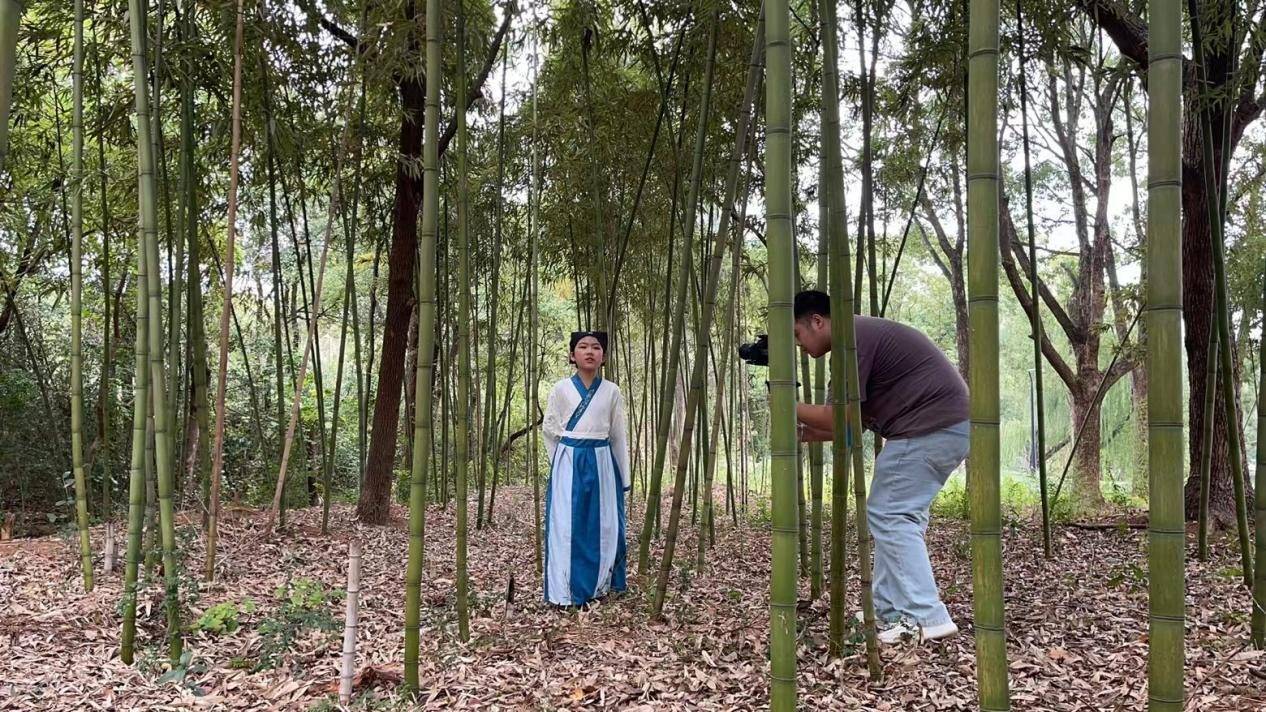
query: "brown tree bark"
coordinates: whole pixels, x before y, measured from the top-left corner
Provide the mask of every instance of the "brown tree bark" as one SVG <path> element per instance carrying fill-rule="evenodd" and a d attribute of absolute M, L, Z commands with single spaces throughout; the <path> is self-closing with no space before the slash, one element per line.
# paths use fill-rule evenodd
<path fill-rule="evenodd" d="M 422 148 L 425 86 L 421 75 L 411 74 L 399 82 L 402 112 L 398 147 L 401 157 L 397 163 L 392 221 L 392 236 L 388 260 L 387 304 L 370 441 L 357 509 L 358 519 L 369 524 L 384 524 L 388 521 L 392 484 L 392 472 L 399 436 L 400 396 L 404 373 L 404 357 L 410 318 L 415 302 L 412 285 L 417 253 L 417 226 L 422 194 L 421 172 L 415 169 Z M 408 3 L 406 16 L 412 16 L 413 4 Z M 411 43 L 411 50 L 417 51 L 415 38 Z"/>
<path fill-rule="evenodd" d="M 1212 240 L 1208 219 L 1202 156 L 1203 145 L 1196 111 L 1186 111 L 1182 130 L 1183 304 L 1189 392 L 1189 476 L 1186 487 L 1186 512 L 1193 520 L 1198 510 L 1200 460 L 1203 449 L 1205 379 L 1209 331 L 1212 326 L 1213 283 Z M 1209 84 L 1205 90 L 1210 95 L 1225 95 L 1234 91 L 1231 81 L 1238 81 L 1241 92 L 1234 97 L 1229 144 L 1220 131 L 1214 131 L 1214 166 L 1222 166 L 1225 151 L 1234 152 L 1246 128 L 1261 116 L 1266 99 L 1256 94 L 1266 43 L 1251 41 L 1243 48 L 1225 43 L 1212 43 L 1206 48 Z M 1076 0 L 1083 11 L 1108 33 L 1122 54 L 1134 62 L 1144 82 L 1149 59 L 1147 24 L 1121 0 Z M 1233 491 L 1227 456 L 1227 427 L 1219 393 L 1213 408 L 1213 452 L 1210 474 L 1210 520 L 1222 527 L 1235 521 Z M 1183 96 L 1185 106 L 1197 106 L 1202 95 L 1192 63 L 1189 59 L 1185 61 Z M 1232 77 L 1230 69 L 1237 54 L 1247 75 Z M 1226 119 L 1225 110 L 1218 106 L 1213 117 L 1215 127 Z M 1240 17 L 1240 23 L 1261 23 L 1260 17 Z M 1234 0 L 1206 0 L 1224 6 Z M 1235 382 L 1238 387 L 1240 373 L 1235 373 Z M 1240 442 L 1244 443 L 1242 421 Z"/>
<path fill-rule="evenodd" d="M 935 249 L 921 223 L 918 228 L 925 247 L 940 271 L 950 284 L 955 316 L 955 337 L 958 370 L 966 382 L 969 370 L 969 351 L 970 325 L 968 316 L 964 270 L 964 255 L 965 233 L 961 224 L 953 240 L 948 235 L 930 200 L 925 194 L 919 199 L 925 216 L 932 229 L 939 251 Z M 956 209 L 962 192 L 958 189 L 958 171 L 955 163 L 954 177 Z"/>

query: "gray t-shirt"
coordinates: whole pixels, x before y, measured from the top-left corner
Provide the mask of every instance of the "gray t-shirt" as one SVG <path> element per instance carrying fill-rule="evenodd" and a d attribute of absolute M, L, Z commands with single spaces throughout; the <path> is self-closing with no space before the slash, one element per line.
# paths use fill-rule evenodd
<path fill-rule="evenodd" d="M 897 322 L 875 317 L 856 316 L 855 324 L 862 418 L 864 427 L 888 439 L 912 437 L 936 431 L 967 420 L 969 416 L 967 388 L 957 369 L 931 339 L 916 329 Z"/>

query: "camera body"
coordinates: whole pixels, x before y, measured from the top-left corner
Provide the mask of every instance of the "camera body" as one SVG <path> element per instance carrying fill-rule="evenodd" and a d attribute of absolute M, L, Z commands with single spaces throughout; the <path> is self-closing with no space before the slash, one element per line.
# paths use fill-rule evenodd
<path fill-rule="evenodd" d="M 741 359 L 747 363 L 754 366 L 768 366 L 769 360 L 768 334 L 759 334 L 755 342 L 744 344 L 740 344 L 738 348 L 738 354 Z"/>

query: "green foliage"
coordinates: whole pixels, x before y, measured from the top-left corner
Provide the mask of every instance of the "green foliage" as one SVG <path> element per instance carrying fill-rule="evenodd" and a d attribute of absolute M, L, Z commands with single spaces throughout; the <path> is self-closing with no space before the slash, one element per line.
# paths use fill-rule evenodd
<path fill-rule="evenodd" d="M 345 595 L 344 591 L 327 589 L 319 582 L 305 578 L 299 578 L 277 588 L 275 594 L 282 602 L 276 611 L 262 620 L 257 628 L 261 638 L 259 657 L 254 669 L 259 670 L 275 667 L 291 648 L 297 639 L 311 631 L 329 633 L 337 629 L 337 624 L 330 610 L 330 604 L 341 600 Z"/>
<path fill-rule="evenodd" d="M 257 609 L 254 601 L 248 597 L 243 600 L 240 605 L 233 602 L 222 602 L 207 609 L 194 625 L 193 629 L 218 634 L 234 632 L 239 626 L 239 614 L 253 614 Z"/>

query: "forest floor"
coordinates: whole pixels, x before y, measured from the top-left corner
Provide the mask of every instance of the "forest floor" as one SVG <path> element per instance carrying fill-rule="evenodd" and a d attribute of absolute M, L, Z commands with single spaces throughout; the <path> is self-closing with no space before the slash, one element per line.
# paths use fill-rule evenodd
<path fill-rule="evenodd" d="M 7 542 L 0 549 L 0 709 L 334 709 L 349 538 L 358 535 L 364 543 L 357 687 L 352 709 L 517 709 L 744 710 L 768 707 L 769 525 L 754 495 L 752 514 L 737 527 L 718 515 L 716 543 L 703 570 L 696 570 L 693 528 L 678 547 L 678 564 L 663 623 L 647 623 L 645 594 L 636 589 L 575 614 L 543 606 L 534 565 L 531 490 L 503 489 L 495 527 L 470 534 L 471 641 L 463 646 L 455 640 L 453 509 L 428 511 L 426 569 L 423 581 L 421 696 L 413 706 L 403 700 L 397 682 L 402 668 L 406 511 L 398 506 L 388 527 L 358 527 L 351 506 L 335 506 L 328 536 L 320 534 L 320 508 L 291 512 L 287 532 L 262 539 L 263 514 L 239 511 L 222 524 L 218 580 L 191 590 L 196 579 L 182 574 L 186 626 L 194 627 L 207 609 L 219 603 L 226 632 L 193 631 L 186 635 L 187 659 L 174 673 L 166 668 L 161 586 L 151 582 L 140 597 L 137 666 L 125 666 L 118 657 L 121 573 L 98 570 L 95 591 L 83 594 L 74 544 L 69 537 Z M 1006 528 L 1006 597 L 1013 710 L 1142 710 L 1146 702 L 1147 609 L 1145 531 L 1058 529 L 1056 560 L 1042 560 L 1039 529 L 1025 519 Z M 884 648 L 884 682 L 871 682 L 855 630 L 846 657 L 834 660 L 826 653 L 826 598 L 808 604 L 808 585 L 803 583 L 798 676 L 802 709 L 939 710 L 974 709 L 974 650 L 971 632 L 969 539 L 965 522 L 935 518 L 928 537 L 944 597 L 964 633 L 945 643 Z M 1219 542 L 1213 562 L 1188 561 L 1187 710 L 1260 710 L 1266 706 L 1263 654 L 1247 646 L 1249 599 L 1240 583 L 1232 544 Z M 190 570 L 201 570 L 202 538 L 192 526 L 179 536 Z M 629 529 L 630 568 L 635 570 L 640 506 L 635 506 Z M 512 576 L 517 594 L 507 607 L 506 589 Z M 848 590 L 856 601 L 855 571 Z"/>

